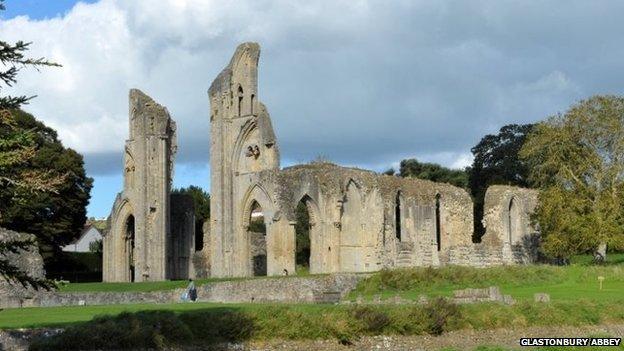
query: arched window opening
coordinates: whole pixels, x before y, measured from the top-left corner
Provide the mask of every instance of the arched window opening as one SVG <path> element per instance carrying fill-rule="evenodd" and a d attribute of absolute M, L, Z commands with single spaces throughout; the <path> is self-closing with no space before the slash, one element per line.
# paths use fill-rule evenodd
<path fill-rule="evenodd" d="M 518 233 L 520 228 L 519 218 L 518 207 L 517 201 L 513 197 L 509 203 L 507 215 L 507 239 L 510 245 L 514 243 L 519 237 Z"/>
<path fill-rule="evenodd" d="M 309 272 L 310 266 L 311 243 L 310 236 L 311 225 L 310 221 L 309 204 L 309 199 L 306 197 L 299 201 L 295 210 L 295 214 L 296 222 L 295 226 L 296 240 L 295 261 L 297 274 Z"/>
<path fill-rule="evenodd" d="M 242 116 L 241 115 L 243 96 L 243 90 L 241 86 L 239 86 L 238 89 L 238 110 L 238 116 Z"/>
<path fill-rule="evenodd" d="M 135 282 L 135 255 L 134 251 L 135 247 L 135 219 L 133 215 L 131 215 L 126 219 L 125 228 L 125 242 L 126 256 L 127 258 L 130 282 Z"/>
<path fill-rule="evenodd" d="M 441 249 L 441 230 L 440 209 L 440 194 L 436 194 L 435 210 L 435 214 L 436 234 L 437 250 L 440 251 Z"/>
<path fill-rule="evenodd" d="M 255 95 L 253 94 L 251 94 L 251 98 L 250 101 L 251 99 L 250 109 L 252 116 L 254 113 L 254 109 Z"/>
<path fill-rule="evenodd" d="M 251 208 L 249 221 L 248 234 L 250 242 L 250 251 L 253 275 L 256 276 L 267 276 L 267 260 L 266 237 L 266 227 L 263 210 L 257 201 L 254 200 L 251 205 Z"/>
<path fill-rule="evenodd" d="M 199 251 L 203 250 L 204 244 L 203 235 L 204 237 L 203 229 L 203 225 L 202 221 L 196 221 L 195 226 L 195 236 L 194 240 L 195 246 L 195 251 Z"/>
<path fill-rule="evenodd" d="M 400 242 L 402 238 L 401 225 L 401 205 L 400 192 L 397 192 L 397 194 L 395 200 L 395 233 L 396 237 Z"/>

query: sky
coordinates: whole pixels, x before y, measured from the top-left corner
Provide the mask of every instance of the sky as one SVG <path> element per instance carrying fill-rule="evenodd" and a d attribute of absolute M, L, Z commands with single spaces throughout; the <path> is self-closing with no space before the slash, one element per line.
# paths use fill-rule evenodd
<path fill-rule="evenodd" d="M 7 11 L 0 14 L 0 39 L 11 42 L 19 40 L 33 42 L 30 54 L 62 63 L 63 67 L 21 71 L 15 87 L 2 93 L 37 95 L 24 109 L 58 131 L 63 144 L 84 154 L 87 173 L 96 180 L 87 214 L 97 217 L 107 217 L 117 192 L 122 190 L 122 149 L 128 134 L 128 89 L 139 88 L 167 108 L 177 123 L 179 145 L 173 186 L 197 185 L 209 190 L 209 125 L 207 88 L 225 66 L 239 43 L 256 40 L 261 46 L 258 98 L 267 106 L 279 141 L 283 167 L 321 157 L 343 165 L 382 171 L 409 157 L 460 169 L 472 163 L 470 149 L 485 135 L 509 123 L 532 123 L 563 111 L 579 100 L 598 94 L 623 94 L 624 50 L 620 37 L 624 30 L 624 1 L 451 1 L 398 1 L 334 0 L 330 1 L 198 0 L 127 1 L 123 0 L 76 1 L 6 0 Z"/>

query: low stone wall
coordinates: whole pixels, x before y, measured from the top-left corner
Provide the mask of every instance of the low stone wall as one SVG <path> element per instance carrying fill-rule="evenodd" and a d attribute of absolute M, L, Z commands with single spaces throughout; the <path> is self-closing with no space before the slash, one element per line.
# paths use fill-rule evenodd
<path fill-rule="evenodd" d="M 358 282 L 367 276 L 363 274 L 338 274 L 312 278 L 304 277 L 243 280 L 239 281 L 228 281 L 200 286 L 198 290 L 198 297 L 199 301 L 222 302 L 258 302 L 327 303 L 337 302 L 356 286 Z"/>
<path fill-rule="evenodd" d="M 516 301 L 509 295 L 503 295 L 498 286 L 492 286 L 488 288 L 471 288 L 453 291 L 453 296 L 450 301 L 457 304 L 465 304 L 489 302 L 497 302 L 509 305 L 513 305 Z M 386 304 L 413 305 L 417 304 L 421 305 L 429 303 L 429 298 L 425 295 L 421 295 L 415 300 L 402 298 L 399 294 L 383 300 L 381 294 L 373 295 L 372 301 L 365 301 L 361 294 L 353 301 L 345 300 L 340 303 L 349 305 L 354 304 L 358 305 L 363 304 Z M 550 298 L 548 294 L 540 293 L 535 296 L 535 302 L 549 302 Z"/>
<path fill-rule="evenodd" d="M 503 295 L 498 287 L 492 286 L 493 287 L 479 289 L 477 288 L 471 288 L 460 290 L 455 290 L 453 293 L 453 302 L 461 304 L 471 303 L 488 302 L 499 302 L 510 305 L 516 303 L 510 295 Z"/>
<path fill-rule="evenodd" d="M 293 277 L 250 279 L 246 280 L 214 282 L 205 284 L 198 287 L 198 301 L 229 303 L 256 302 L 316 303 L 336 303 L 350 291 L 355 288 L 358 282 L 368 276 L 363 274 L 339 274 L 333 275 L 310 277 Z M 146 292 L 56 292 L 31 291 L 28 295 L 6 296 L 0 297 L 0 308 L 40 307 L 124 304 L 147 303 L 154 304 L 179 302 L 185 288 L 164 291 Z"/>

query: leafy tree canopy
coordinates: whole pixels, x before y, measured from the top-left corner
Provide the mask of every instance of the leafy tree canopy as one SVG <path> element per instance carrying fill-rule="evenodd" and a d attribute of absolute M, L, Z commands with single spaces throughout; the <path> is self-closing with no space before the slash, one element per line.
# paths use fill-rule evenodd
<path fill-rule="evenodd" d="M 190 195 L 194 203 L 195 225 L 195 251 L 203 250 L 204 246 L 204 239 L 203 226 L 206 220 L 210 219 L 210 195 L 200 187 L 192 185 L 186 188 L 183 187 L 172 191 L 173 193 Z"/>
<path fill-rule="evenodd" d="M 467 188 L 468 184 L 468 174 L 463 170 L 453 170 L 434 163 L 422 163 L 415 159 L 401 160 L 399 173 L 401 177 L 410 177 L 429 180 L 437 182 L 442 182 L 451 184 L 463 188 Z"/>
<path fill-rule="evenodd" d="M 19 96 L 13 96 L 0 94 L 0 189 L 4 194 L 0 200 L 0 206 L 10 206 L 19 200 L 26 198 L 29 194 L 56 193 L 61 184 L 67 180 L 66 174 L 56 174 L 49 170 L 35 170 L 24 166 L 35 157 L 37 150 L 35 135 L 32 131 L 19 128 L 12 112 L 28 102 L 33 97 Z M 25 67 L 60 66 L 43 58 L 34 59 L 24 56 L 30 44 L 19 41 L 13 44 L 0 40 L 0 62 L 5 70 L 0 70 L 0 91 L 15 84 L 18 71 Z M 24 284 L 28 284 L 36 288 L 41 287 L 48 288 L 52 285 L 47 281 L 32 279 L 26 275 L 9 262 L 6 254 L 28 248 L 28 243 L 16 241 L 6 241 L 0 244 L 0 275 L 11 281 L 18 281 Z M 0 208 L 0 226 L 7 217 Z M 4 0 L 0 0 L 0 11 L 5 9 Z"/>
<path fill-rule="evenodd" d="M 17 132 L 27 131 L 31 135 L 32 145 L 32 155 L 26 160 L 11 166 L 11 171 L 19 174 L 36 173 L 52 175 L 62 175 L 56 185 L 53 191 L 42 191 L 30 192 L 26 197 L 21 187 L 9 185 L 0 189 L 0 226 L 17 231 L 35 234 L 38 240 L 41 251 L 45 258 L 49 258 L 50 254 L 59 250 L 62 246 L 66 245 L 79 235 L 83 228 L 86 218 L 86 207 L 89 201 L 93 180 L 87 176 L 84 167 L 83 157 L 72 149 L 64 147 L 58 139 L 56 132 L 42 123 L 26 112 L 15 110 L 12 114 L 14 118 Z"/>
<path fill-rule="evenodd" d="M 478 242 L 484 233 L 484 229 L 482 224 L 484 199 L 487 188 L 491 185 L 499 184 L 525 187 L 529 185 L 528 178 L 528 168 L 525 162 L 519 158 L 519 153 L 525 142 L 527 134 L 532 130 L 534 124 L 510 124 L 502 127 L 497 134 L 490 134 L 483 137 L 478 144 L 471 149 L 474 157 L 472 165 L 466 170 L 468 174 L 470 191 L 474 201 L 475 227 L 473 241 Z"/>
<path fill-rule="evenodd" d="M 573 254 L 594 250 L 604 243 L 614 249 L 624 249 L 624 98 L 619 96 L 596 96 L 572 106 L 565 114 L 554 116 L 536 126 L 530 134 L 519 155 L 527 162 L 530 171 L 528 179 L 540 188 L 539 204 L 536 210 L 536 217 L 541 227 L 544 251 L 551 256 L 565 258 Z"/>
<path fill-rule="evenodd" d="M 171 193 L 184 194 L 191 196 L 193 199 L 195 211 L 195 216 L 196 220 L 203 222 L 210 218 L 210 194 L 198 186 L 192 185 L 186 188 L 184 187 L 178 189 L 174 189 Z"/>

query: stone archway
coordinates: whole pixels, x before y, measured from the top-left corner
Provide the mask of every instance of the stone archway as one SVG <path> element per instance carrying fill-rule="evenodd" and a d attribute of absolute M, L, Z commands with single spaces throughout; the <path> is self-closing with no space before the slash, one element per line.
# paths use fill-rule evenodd
<path fill-rule="evenodd" d="M 251 268 L 253 276 L 267 276 L 267 233 L 264 212 L 260 204 L 256 200 L 252 200 L 250 205 L 247 229 L 247 237 L 249 241 L 249 251 Z"/>
<path fill-rule="evenodd" d="M 321 226 L 319 219 L 318 207 L 315 202 L 310 196 L 306 194 L 299 201 L 296 206 L 295 211 L 295 266 L 298 274 L 307 271 L 314 273 L 321 269 L 321 258 L 317 249 L 321 240 Z"/>
<path fill-rule="evenodd" d="M 242 230 L 240 237 L 244 243 L 240 257 L 244 260 L 243 264 L 244 270 L 242 274 L 247 276 L 262 275 L 271 275 L 275 274 L 277 264 L 276 259 L 278 257 L 275 253 L 276 249 L 272 226 L 275 214 L 272 206 L 273 204 L 267 192 L 259 184 L 255 184 L 246 192 L 240 207 L 243 217 L 239 217 L 242 225 Z"/>

